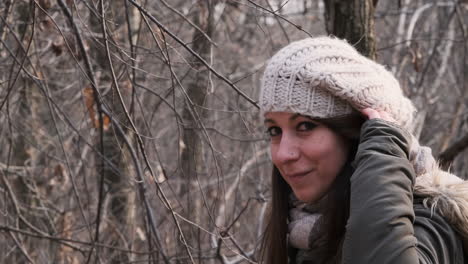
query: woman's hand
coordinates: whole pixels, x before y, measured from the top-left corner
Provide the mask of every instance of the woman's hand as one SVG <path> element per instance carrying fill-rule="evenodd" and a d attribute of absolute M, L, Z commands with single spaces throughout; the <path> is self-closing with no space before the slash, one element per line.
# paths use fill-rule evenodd
<path fill-rule="evenodd" d="M 396 122 L 394 118 L 392 118 L 388 112 L 381 110 L 377 110 L 370 108 L 364 108 L 366 109 L 362 109 L 361 112 L 362 113 L 369 119 L 373 119 L 377 118 L 394 123 Z"/>

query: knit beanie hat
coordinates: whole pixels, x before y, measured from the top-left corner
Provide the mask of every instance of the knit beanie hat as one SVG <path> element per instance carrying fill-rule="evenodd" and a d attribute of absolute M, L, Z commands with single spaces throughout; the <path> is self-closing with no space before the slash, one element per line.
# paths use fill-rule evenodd
<path fill-rule="evenodd" d="M 260 96 L 260 107 L 263 112 L 289 112 L 298 113 L 315 118 L 329 118 L 343 116 L 353 113 L 353 109 L 360 110 L 368 107 L 388 112 L 398 125 L 410 130 L 415 109 L 410 100 L 404 96 L 398 82 L 393 75 L 382 66 L 358 53 L 356 49 L 345 41 L 331 37 L 318 37 L 305 39 L 291 43 L 275 54 L 267 64 L 263 77 Z"/>

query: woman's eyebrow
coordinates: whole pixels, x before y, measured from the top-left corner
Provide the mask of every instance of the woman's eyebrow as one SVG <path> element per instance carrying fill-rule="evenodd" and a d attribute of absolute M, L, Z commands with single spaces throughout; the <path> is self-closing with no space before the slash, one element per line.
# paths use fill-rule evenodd
<path fill-rule="evenodd" d="M 289 118 L 291 122 L 292 121 L 293 121 L 299 117 L 302 117 L 311 118 L 309 117 L 308 116 L 297 113 L 293 115 Z"/>
<path fill-rule="evenodd" d="M 293 121 L 300 117 L 309 118 L 307 119 L 313 120 L 312 118 L 306 115 L 302 115 L 302 114 L 297 113 L 295 114 L 290 117 L 289 118 L 290 121 Z M 267 118 L 264 121 L 265 125 L 267 123 L 271 123 L 276 124 L 276 123 L 273 119 Z"/>
<path fill-rule="evenodd" d="M 272 119 L 265 119 L 264 122 L 264 124 L 270 123 L 275 124 L 276 122 Z"/>

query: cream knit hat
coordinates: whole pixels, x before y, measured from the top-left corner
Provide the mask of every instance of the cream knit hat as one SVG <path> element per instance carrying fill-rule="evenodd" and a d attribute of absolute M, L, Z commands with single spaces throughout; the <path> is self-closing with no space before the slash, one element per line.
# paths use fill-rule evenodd
<path fill-rule="evenodd" d="M 326 118 L 342 116 L 352 113 L 353 108 L 359 110 L 369 107 L 378 110 L 385 110 L 395 119 L 398 124 L 410 130 L 415 109 L 410 100 L 404 96 L 398 82 L 391 73 L 382 66 L 358 53 L 355 48 L 345 41 L 331 37 L 318 37 L 305 39 L 291 43 L 275 54 L 268 63 L 263 78 L 260 97 L 260 107 L 263 112 L 291 112 L 303 114 L 315 118 Z"/>

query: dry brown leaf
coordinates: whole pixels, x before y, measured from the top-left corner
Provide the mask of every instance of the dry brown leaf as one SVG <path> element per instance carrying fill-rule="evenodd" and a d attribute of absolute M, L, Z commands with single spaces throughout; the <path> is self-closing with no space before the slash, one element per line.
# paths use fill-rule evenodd
<path fill-rule="evenodd" d="M 110 126 L 110 119 L 107 115 L 103 115 L 103 127 L 104 131 L 108 131 Z M 98 126 L 99 128 L 99 125 Z"/>
<path fill-rule="evenodd" d="M 95 109 L 94 91 L 89 84 L 88 86 L 83 89 L 83 93 L 85 101 L 86 108 L 87 108 L 90 120 L 93 125 L 94 128 L 100 128 L 100 122 L 96 112 Z M 111 121 L 109 117 L 110 116 L 108 116 L 104 114 L 103 117 L 103 128 L 106 132 L 110 127 Z"/>
<path fill-rule="evenodd" d="M 92 88 L 89 85 L 83 89 L 83 93 L 85 101 L 86 108 L 87 108 L 90 120 L 94 127 L 94 128 L 98 128 L 99 126 L 98 122 L 99 122 L 96 118 L 96 113 L 94 109 L 94 103 L 95 105 L 94 98 L 94 92 Z"/>
<path fill-rule="evenodd" d="M 414 45 L 412 45 L 410 50 L 411 58 L 412 63 L 414 68 L 416 72 L 420 72 L 421 71 L 422 55 L 418 43 L 414 43 Z"/>

